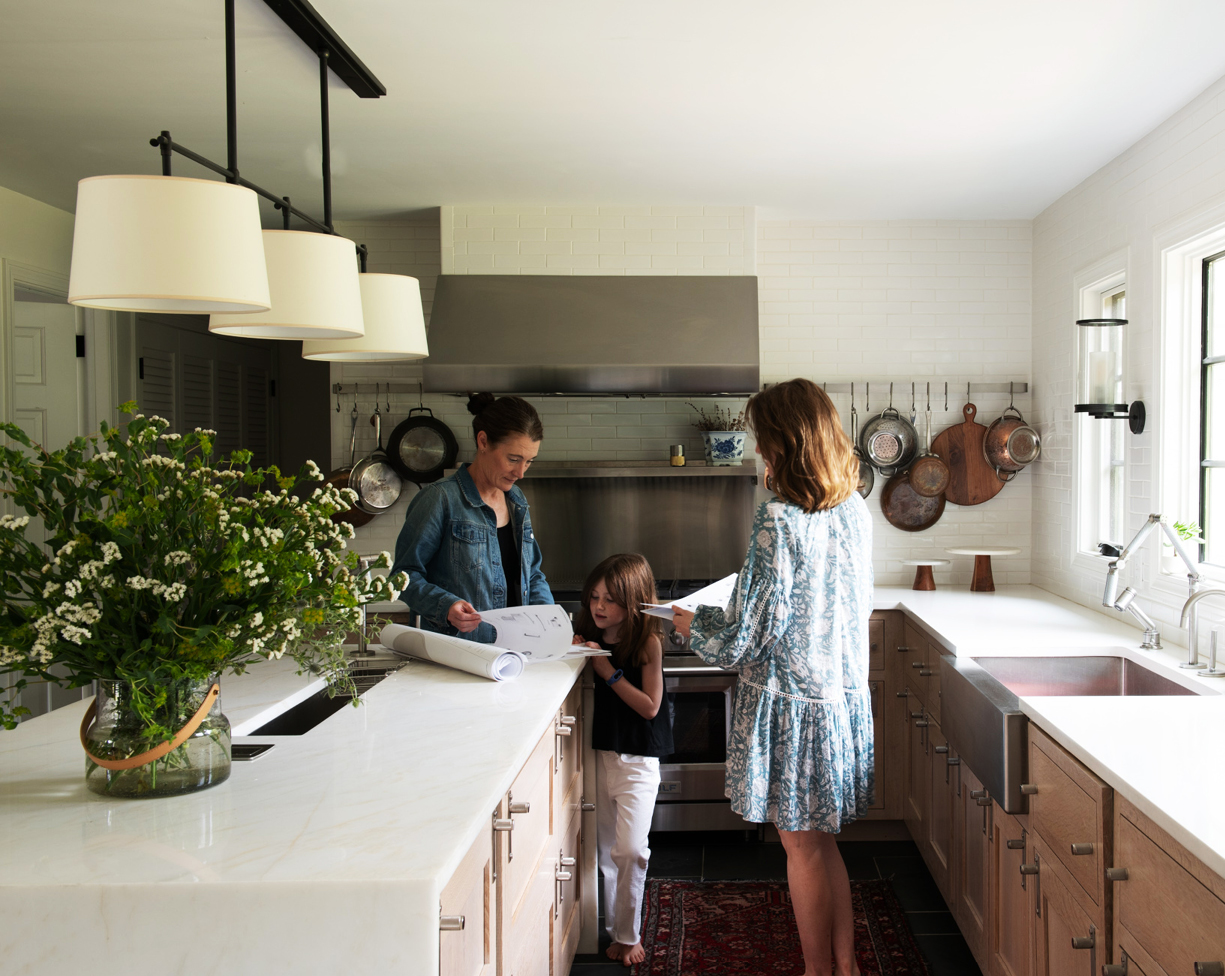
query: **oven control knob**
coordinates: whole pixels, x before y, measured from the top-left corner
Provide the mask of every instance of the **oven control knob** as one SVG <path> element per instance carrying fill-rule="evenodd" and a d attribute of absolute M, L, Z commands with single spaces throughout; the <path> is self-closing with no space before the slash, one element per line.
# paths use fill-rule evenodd
<path fill-rule="evenodd" d="M 669 640 L 672 645 L 679 648 L 684 646 L 686 642 L 685 638 L 679 631 L 673 630 L 669 635 Z"/>

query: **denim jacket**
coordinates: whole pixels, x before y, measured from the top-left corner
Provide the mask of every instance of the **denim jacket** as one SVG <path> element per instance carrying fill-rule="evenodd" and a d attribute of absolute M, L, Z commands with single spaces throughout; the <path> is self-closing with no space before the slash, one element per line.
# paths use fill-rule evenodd
<path fill-rule="evenodd" d="M 508 595 L 498 542 L 496 514 L 481 498 L 465 462 L 453 476 L 423 488 L 410 502 L 396 545 L 395 560 L 391 573 L 406 572 L 410 580 L 400 599 L 421 616 L 423 628 L 490 644 L 494 638 L 494 629 L 484 622 L 472 633 L 460 634 L 446 619 L 451 605 L 465 599 L 479 611 L 519 605 L 550 604 L 555 602 L 541 568 L 542 555 L 531 526 L 528 502 L 520 489 L 514 486 L 506 496 L 515 539 L 521 556 L 520 569 L 522 592 Z"/>

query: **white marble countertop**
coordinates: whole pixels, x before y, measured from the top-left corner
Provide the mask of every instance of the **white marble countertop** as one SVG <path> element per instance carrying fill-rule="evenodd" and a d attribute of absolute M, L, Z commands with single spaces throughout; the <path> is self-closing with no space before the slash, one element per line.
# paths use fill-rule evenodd
<path fill-rule="evenodd" d="M 875 608 L 900 610 L 954 656 L 1042 656 L 1072 654 L 1118 654 L 1140 662 L 1178 683 L 1195 689 L 1203 696 L 1147 697 L 1020 697 L 1020 707 L 1029 717 L 1099 777 L 1143 811 L 1210 868 L 1225 877 L 1225 778 L 1220 771 L 1220 752 L 1225 739 L 1225 679 L 1202 678 L 1177 666 L 1187 655 L 1184 647 L 1171 644 L 1161 651 L 1140 651 L 1141 632 L 1120 615 L 1113 619 L 1031 586 L 1000 587 L 995 593 L 973 593 L 965 590 L 915 591 L 903 588 L 877 588 Z"/>
<path fill-rule="evenodd" d="M 4 973 L 61 973 L 78 968 L 105 974 L 227 973 L 300 973 L 372 972 L 437 973 L 437 896 L 560 707 L 581 663 L 536 664 L 513 682 L 500 683 L 415 661 L 366 692 L 361 708 L 345 707 L 305 735 L 277 737 L 277 746 L 254 762 L 236 763 L 226 783 L 185 797 L 149 800 L 112 800 L 87 792 L 77 729 L 87 703 L 69 705 L 0 735 L 0 946 Z M 238 730 L 254 728 L 321 685 L 296 675 L 288 662 L 275 662 L 223 681 L 223 707 Z"/>

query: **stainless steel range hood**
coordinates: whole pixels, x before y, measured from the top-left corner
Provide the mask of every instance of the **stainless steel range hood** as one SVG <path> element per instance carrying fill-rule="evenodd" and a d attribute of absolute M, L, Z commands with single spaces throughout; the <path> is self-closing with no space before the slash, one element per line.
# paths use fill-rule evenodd
<path fill-rule="evenodd" d="M 425 391 L 454 393 L 478 391 L 527 394 L 752 394 L 759 386 L 757 278 L 753 276 L 624 276 L 442 275 L 438 278 L 429 331 L 430 357 L 423 362 Z"/>

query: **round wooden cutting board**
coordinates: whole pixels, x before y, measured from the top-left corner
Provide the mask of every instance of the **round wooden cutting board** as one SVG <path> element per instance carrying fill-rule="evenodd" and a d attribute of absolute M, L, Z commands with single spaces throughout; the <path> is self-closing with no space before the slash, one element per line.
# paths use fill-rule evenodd
<path fill-rule="evenodd" d="M 964 422 L 950 427 L 936 436 L 931 449 L 947 462 L 950 474 L 948 486 L 944 493 L 946 500 L 961 506 L 977 505 L 989 500 L 999 493 L 1004 484 L 986 460 L 982 448 L 988 428 L 975 422 L 976 406 L 968 402 L 963 408 Z"/>

